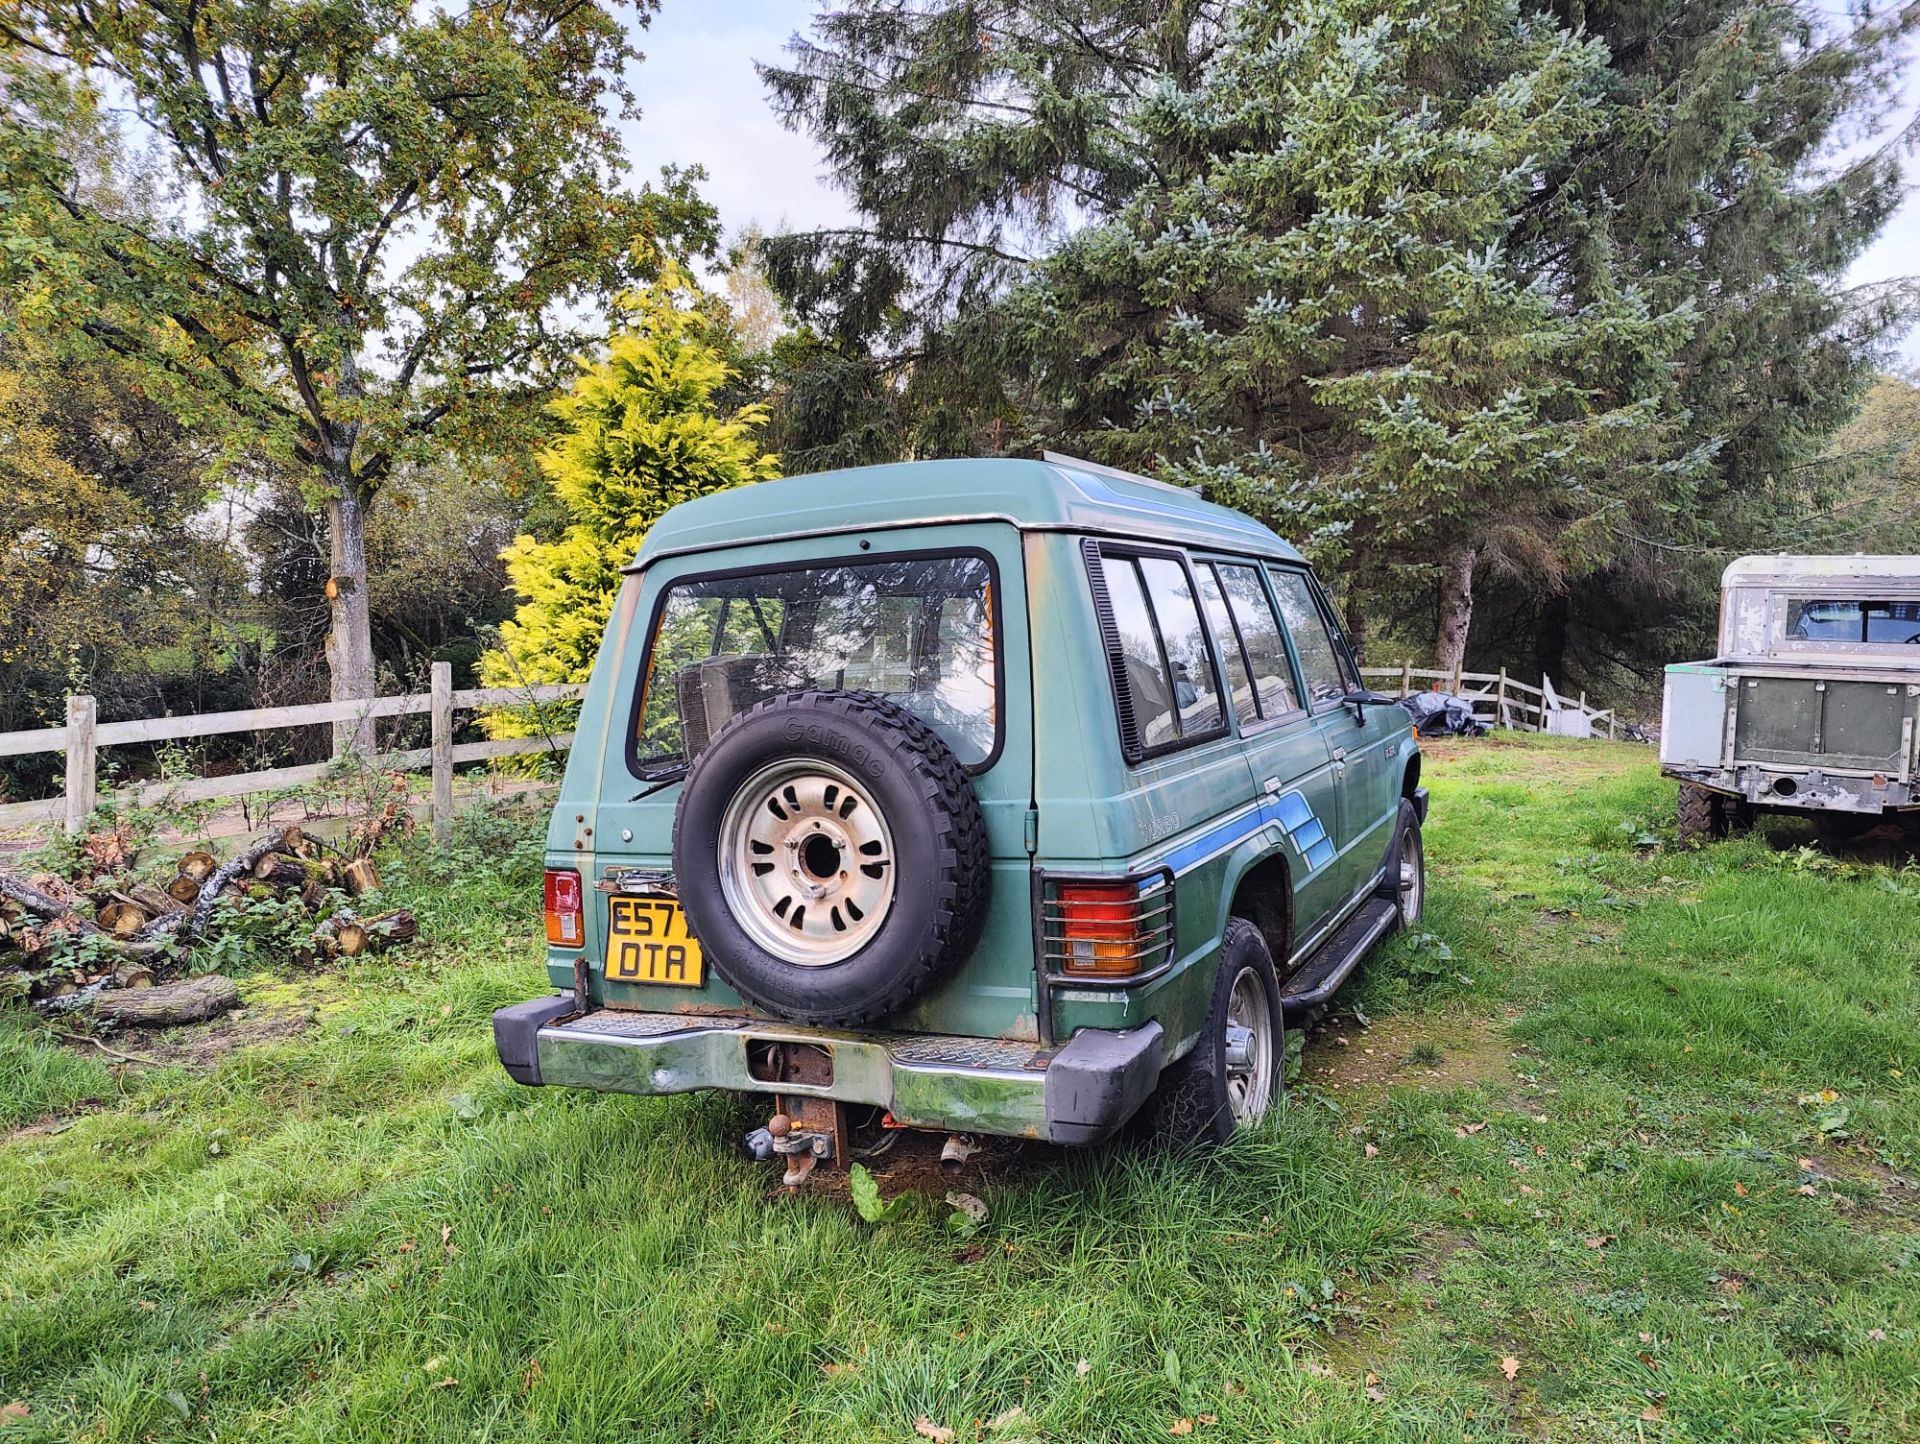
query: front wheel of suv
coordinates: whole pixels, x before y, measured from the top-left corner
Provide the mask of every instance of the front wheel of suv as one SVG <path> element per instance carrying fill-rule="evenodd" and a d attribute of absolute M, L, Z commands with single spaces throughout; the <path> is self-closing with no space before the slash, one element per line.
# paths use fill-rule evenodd
<path fill-rule="evenodd" d="M 1239 1126 L 1257 1126 L 1284 1088 L 1285 1034 L 1278 983 L 1269 950 L 1259 931 L 1247 919 L 1230 918 L 1224 934 L 1212 1002 L 1199 1039 L 1188 1053 L 1164 1071 L 1150 1106 L 1154 1137 L 1176 1147 L 1211 1146 L 1224 1143 Z"/>

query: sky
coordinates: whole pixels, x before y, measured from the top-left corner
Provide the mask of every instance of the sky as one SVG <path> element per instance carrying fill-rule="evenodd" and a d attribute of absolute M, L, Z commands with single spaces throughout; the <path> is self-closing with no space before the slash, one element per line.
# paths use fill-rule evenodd
<path fill-rule="evenodd" d="M 844 197 L 824 178 L 825 166 L 811 139 L 785 131 L 771 109 L 753 62 L 778 59 L 788 37 L 807 28 L 815 6 L 808 0 L 665 0 L 640 44 L 647 57 L 630 78 L 644 115 L 625 127 L 636 178 L 652 177 L 663 164 L 702 164 L 710 174 L 702 189 L 731 236 L 753 224 L 768 232 L 784 228 L 800 230 L 845 223 L 852 215 Z M 1912 194 L 1877 242 L 1858 261 L 1847 279 L 1855 286 L 1920 272 L 1920 194 Z M 1920 113 L 1920 63 L 1906 78 L 1905 115 Z M 1920 368 L 1920 329 L 1905 339 L 1900 358 L 1908 368 Z M 1909 171 L 1920 177 L 1920 156 L 1914 156 Z"/>

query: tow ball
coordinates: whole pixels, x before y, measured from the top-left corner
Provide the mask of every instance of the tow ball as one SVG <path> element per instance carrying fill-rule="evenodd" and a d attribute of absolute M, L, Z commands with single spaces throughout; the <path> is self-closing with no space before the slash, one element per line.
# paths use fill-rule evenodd
<path fill-rule="evenodd" d="M 757 1157 L 784 1159 L 783 1185 L 794 1188 L 807 1180 L 817 1166 L 844 1167 L 849 1157 L 846 1106 L 837 1100 L 776 1095 L 776 1111 L 765 1127 L 748 1136 L 747 1149 Z"/>

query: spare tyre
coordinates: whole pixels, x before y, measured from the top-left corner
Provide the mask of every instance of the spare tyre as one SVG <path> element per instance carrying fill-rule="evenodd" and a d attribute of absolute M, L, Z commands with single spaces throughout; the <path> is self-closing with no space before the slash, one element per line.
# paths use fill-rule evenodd
<path fill-rule="evenodd" d="M 896 703 L 865 691 L 813 690 L 776 695 L 731 718 L 691 766 L 675 815 L 673 854 L 679 897 L 693 933 L 715 971 L 749 1001 L 781 1017 L 811 1024 L 853 1026 L 889 1016 L 961 961 L 976 943 L 984 917 L 989 877 L 984 818 L 966 772 L 944 741 L 923 721 Z"/>

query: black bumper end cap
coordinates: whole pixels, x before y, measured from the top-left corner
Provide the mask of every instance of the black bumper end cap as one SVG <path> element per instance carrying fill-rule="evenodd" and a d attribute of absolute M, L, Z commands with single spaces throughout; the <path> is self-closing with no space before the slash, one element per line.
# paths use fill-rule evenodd
<path fill-rule="evenodd" d="M 1049 1141 L 1063 1144 L 1093 1144 L 1106 1140 L 1131 1118 L 1153 1091 L 1161 1071 L 1163 1030 L 1158 1022 L 1152 1021 L 1124 1033 L 1097 1029 L 1080 1029 L 1048 1064 L 1045 1075 L 1045 1113 Z"/>
<path fill-rule="evenodd" d="M 543 1027 L 576 1012 L 575 998 L 569 993 L 561 993 L 505 1007 L 493 1013 L 493 1027 L 497 1053 L 502 1066 L 515 1081 L 530 1086 L 541 1086 L 537 1046 L 537 1033 Z"/>
<path fill-rule="evenodd" d="M 1427 788 L 1423 786 L 1417 786 L 1414 791 L 1413 801 L 1419 821 L 1423 827 L 1427 819 L 1429 806 L 1429 793 Z"/>

